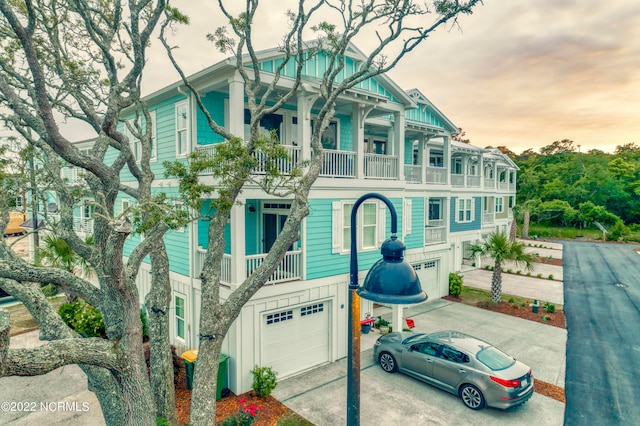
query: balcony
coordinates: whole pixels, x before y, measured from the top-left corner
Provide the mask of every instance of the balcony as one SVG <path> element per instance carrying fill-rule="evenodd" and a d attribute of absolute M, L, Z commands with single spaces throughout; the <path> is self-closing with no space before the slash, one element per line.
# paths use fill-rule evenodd
<path fill-rule="evenodd" d="M 356 153 L 348 151 L 342 151 L 327 149 L 323 149 L 323 164 L 320 172 L 320 176 L 327 177 L 340 177 L 353 178 L 355 177 Z"/>
<path fill-rule="evenodd" d="M 487 225 L 495 223 L 494 222 L 494 217 L 495 217 L 493 212 L 489 213 L 488 212 L 484 212 L 483 215 L 483 225 Z"/>
<path fill-rule="evenodd" d="M 287 153 L 287 157 L 277 159 L 276 163 L 276 167 L 279 173 L 285 175 L 298 165 L 301 158 L 301 152 L 300 147 L 295 146 L 283 145 Z M 261 153 L 253 153 L 252 156 L 259 161 L 253 171 L 256 174 L 265 174 L 267 170 L 267 158 Z M 213 144 L 211 145 L 200 145 L 196 147 L 196 152 L 201 152 L 210 157 L 212 157 L 215 153 L 216 147 L 221 144 Z M 210 174 L 214 171 L 211 169 L 207 169 L 202 172 L 204 174 Z"/>
<path fill-rule="evenodd" d="M 364 156 L 364 174 L 365 178 L 388 179 L 398 179 L 398 156 L 391 156 L 383 154 L 376 154 L 366 153 Z"/>
<path fill-rule="evenodd" d="M 487 189 L 495 188 L 495 180 L 491 178 L 484 178 L 484 188 Z"/>
<path fill-rule="evenodd" d="M 447 180 L 447 169 L 442 167 L 436 167 L 430 166 L 426 168 L 426 182 L 432 184 L 438 184 L 442 185 L 446 184 Z"/>
<path fill-rule="evenodd" d="M 421 166 L 417 165 L 405 165 L 404 168 L 405 176 L 405 180 L 409 183 L 422 183 L 421 174 Z"/>
<path fill-rule="evenodd" d="M 439 226 L 427 225 L 425 228 L 425 245 L 430 245 L 442 243 L 446 241 L 446 226 Z"/>
<path fill-rule="evenodd" d="M 78 167 L 70 166 L 68 167 L 62 167 L 60 171 L 61 178 L 69 184 L 74 185 L 72 184 L 84 183 L 83 174 L 85 170 Z"/>
<path fill-rule="evenodd" d="M 302 252 L 301 250 L 287 252 L 282 260 L 268 279 L 265 284 L 275 284 L 289 281 L 300 280 L 302 276 L 301 270 Z M 232 283 L 231 275 L 232 263 L 231 254 L 223 254 L 220 283 L 224 284 L 228 284 Z M 245 257 L 246 273 L 246 278 L 251 274 L 260 266 L 267 254 L 262 254 L 250 255 Z M 204 265 L 204 261 L 206 253 L 205 249 L 198 247 L 196 254 L 196 263 L 195 268 L 198 277 L 201 273 Z"/>

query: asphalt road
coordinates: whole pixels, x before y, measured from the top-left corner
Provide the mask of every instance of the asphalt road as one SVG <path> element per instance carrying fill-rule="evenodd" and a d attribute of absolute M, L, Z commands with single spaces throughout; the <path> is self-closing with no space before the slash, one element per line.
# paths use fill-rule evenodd
<path fill-rule="evenodd" d="M 636 425 L 640 420 L 639 387 L 640 375 L 640 255 L 633 250 L 639 246 L 578 242 L 565 242 L 563 256 L 565 299 L 565 308 L 568 335 L 566 348 L 567 358 L 565 388 L 567 400 L 565 415 L 565 425 Z"/>

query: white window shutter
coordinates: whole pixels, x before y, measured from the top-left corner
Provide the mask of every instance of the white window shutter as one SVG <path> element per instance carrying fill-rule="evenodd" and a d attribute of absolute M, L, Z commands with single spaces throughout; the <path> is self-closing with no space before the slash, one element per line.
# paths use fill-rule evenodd
<path fill-rule="evenodd" d="M 382 202 L 378 202 L 377 228 L 378 230 L 378 246 L 380 247 L 387 237 L 386 232 L 386 219 L 387 209 L 386 204 Z"/>
<path fill-rule="evenodd" d="M 411 234 L 412 230 L 412 199 L 405 199 L 403 209 L 403 235 L 407 235 Z"/>
<path fill-rule="evenodd" d="M 342 237 L 343 233 L 342 216 L 342 207 L 341 202 L 335 200 L 332 204 L 332 253 L 340 253 L 342 248 Z"/>

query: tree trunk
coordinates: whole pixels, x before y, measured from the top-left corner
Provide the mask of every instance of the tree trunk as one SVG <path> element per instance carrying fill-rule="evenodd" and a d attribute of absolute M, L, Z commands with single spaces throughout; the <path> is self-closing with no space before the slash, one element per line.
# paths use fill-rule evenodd
<path fill-rule="evenodd" d="M 501 279 L 502 281 L 502 268 L 500 262 L 496 261 L 494 265 L 493 275 L 492 275 L 491 298 L 492 302 L 497 303 L 501 303 L 502 290 L 501 286 L 502 284 Z"/>
<path fill-rule="evenodd" d="M 192 395 L 190 424 L 196 426 L 215 425 L 216 403 L 217 379 L 219 367 L 219 361 L 224 334 L 220 334 L 217 338 L 213 339 L 201 337 L 197 363 L 197 367 L 195 370 L 194 385 Z"/>
<path fill-rule="evenodd" d="M 511 241 L 516 241 L 517 227 L 517 222 L 514 214 L 514 217 L 511 223 L 510 229 L 509 238 Z"/>
<path fill-rule="evenodd" d="M 150 255 L 152 270 L 151 288 L 145 299 L 147 310 L 148 331 L 150 339 L 150 379 L 156 410 L 156 417 L 163 418 L 170 424 L 177 424 L 176 411 L 173 361 L 169 331 L 171 292 L 169 276 L 169 262 L 164 241 L 160 240 Z"/>
<path fill-rule="evenodd" d="M 530 212 L 527 208 L 524 211 L 523 227 L 522 234 L 522 238 L 527 239 L 529 238 L 529 228 L 530 216 Z"/>

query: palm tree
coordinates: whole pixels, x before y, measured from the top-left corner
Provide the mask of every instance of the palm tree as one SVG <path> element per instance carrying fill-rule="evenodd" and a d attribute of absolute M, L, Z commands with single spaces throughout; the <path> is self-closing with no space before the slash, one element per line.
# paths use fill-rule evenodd
<path fill-rule="evenodd" d="M 502 290 L 502 266 L 503 262 L 508 260 L 513 261 L 518 265 L 523 265 L 527 271 L 533 270 L 533 264 L 535 260 L 535 256 L 524 251 L 525 246 L 523 242 L 511 241 L 505 233 L 493 232 L 483 242 L 471 245 L 470 249 L 473 255 L 491 256 L 494 260 L 494 266 L 492 278 L 491 295 L 491 300 L 496 303 L 501 302 Z"/>
<path fill-rule="evenodd" d="M 93 275 L 93 270 L 91 266 L 85 259 L 74 252 L 67 242 L 60 237 L 53 235 L 47 235 L 43 240 L 43 244 L 36 248 L 36 264 L 44 264 L 65 270 L 74 274 L 89 276 Z M 77 300 L 77 297 L 67 294 L 66 297 L 66 302 L 71 303 Z M 93 236 L 89 236 L 86 241 L 87 244 L 93 244 Z"/>

